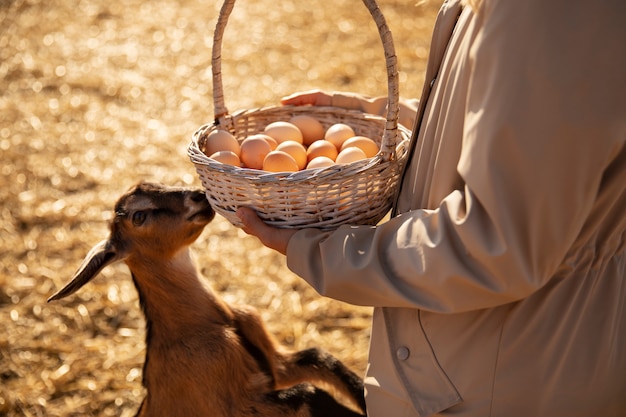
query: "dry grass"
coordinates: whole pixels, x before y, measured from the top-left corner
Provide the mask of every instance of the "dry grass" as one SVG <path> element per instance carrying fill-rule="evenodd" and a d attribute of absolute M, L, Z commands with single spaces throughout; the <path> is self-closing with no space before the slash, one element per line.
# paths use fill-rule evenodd
<path fill-rule="evenodd" d="M 0 324 L 0 416 L 131 416 L 142 399 L 143 320 L 138 309 L 136 294 L 124 265 L 113 266 L 75 296 L 50 305 L 45 299 L 69 279 L 88 249 L 105 235 L 114 199 L 138 180 L 153 180 L 173 184 L 199 184 L 185 151 L 194 130 L 212 119 L 210 56 L 213 29 L 220 2 L 209 0 L 110 1 L 105 0 L 0 0 L 0 146 L 2 157 L 0 182 Z M 365 8 L 358 0 L 256 1 L 241 0 L 236 6 L 225 36 L 223 69 L 226 103 L 232 111 L 276 102 L 283 95 L 309 88 L 359 91 L 373 95 L 386 94 L 384 61 L 378 35 Z M 370 310 L 319 297 L 285 267 L 285 260 L 218 217 L 193 247 L 204 274 L 229 302 L 251 304 L 262 310 L 270 328 L 284 344 L 297 348 L 319 344 L 334 353 L 359 372 L 365 371 Z M 416 96 L 420 91 L 430 33 L 437 4 L 416 5 L 414 0 L 379 0 L 394 34 L 402 73 L 401 95 Z"/>

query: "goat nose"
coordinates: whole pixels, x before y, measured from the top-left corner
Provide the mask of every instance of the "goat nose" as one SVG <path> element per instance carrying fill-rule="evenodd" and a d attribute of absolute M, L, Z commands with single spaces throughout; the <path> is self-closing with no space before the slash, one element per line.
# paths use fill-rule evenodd
<path fill-rule="evenodd" d="M 200 191 L 196 191 L 191 194 L 190 199 L 194 202 L 201 202 L 206 198 L 204 193 Z"/>

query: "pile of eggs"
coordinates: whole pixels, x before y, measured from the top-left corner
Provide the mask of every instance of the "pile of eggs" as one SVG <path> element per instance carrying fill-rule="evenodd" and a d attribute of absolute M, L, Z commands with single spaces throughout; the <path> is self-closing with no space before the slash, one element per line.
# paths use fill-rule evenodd
<path fill-rule="evenodd" d="M 327 129 L 314 117 L 306 115 L 295 115 L 288 121 L 276 121 L 268 124 L 262 133 L 255 134 L 248 136 L 240 143 L 232 134 L 225 130 L 214 130 L 206 138 L 203 152 L 213 160 L 234 166 L 274 172 L 293 172 L 305 169 L 320 168 L 336 164 L 344 164 L 372 157 L 378 153 L 379 149 L 375 141 L 364 136 L 358 136 L 349 125 L 342 123 L 333 124 Z"/>

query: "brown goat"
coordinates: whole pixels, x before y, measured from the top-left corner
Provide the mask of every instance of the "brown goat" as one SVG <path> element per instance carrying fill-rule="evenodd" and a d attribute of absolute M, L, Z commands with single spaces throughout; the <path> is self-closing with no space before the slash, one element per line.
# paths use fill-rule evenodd
<path fill-rule="evenodd" d="M 48 300 L 57 300 L 72 294 L 92 279 L 106 266 L 118 261 L 124 261 L 130 269 L 147 323 L 146 354 L 143 372 L 143 381 L 147 394 L 138 412 L 138 416 L 280 417 L 285 416 L 359 416 L 366 413 L 362 380 L 337 359 L 317 348 L 294 352 L 283 351 L 269 334 L 260 317 L 251 307 L 230 306 L 208 288 L 191 259 L 189 247 L 215 215 L 202 191 L 168 187 L 156 184 L 141 183 L 122 196 L 116 204 L 109 238 L 96 245 L 88 254 L 72 280 Z M 325 388 L 334 389 L 351 402 L 350 407 L 338 402 Z"/>

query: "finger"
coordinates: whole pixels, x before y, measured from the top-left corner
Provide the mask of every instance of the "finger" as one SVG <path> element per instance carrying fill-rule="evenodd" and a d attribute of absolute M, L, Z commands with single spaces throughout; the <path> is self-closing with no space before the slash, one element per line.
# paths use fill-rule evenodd
<path fill-rule="evenodd" d="M 310 95 L 294 94 L 295 95 L 288 96 L 281 99 L 280 102 L 283 105 L 293 105 L 297 106 L 306 105 L 310 105 L 314 104 L 314 99 Z"/>
<path fill-rule="evenodd" d="M 301 92 L 290 95 L 285 97 L 281 100 L 281 104 L 286 105 L 330 105 L 330 96 L 327 94 L 319 90 L 308 90 L 310 91 Z"/>

